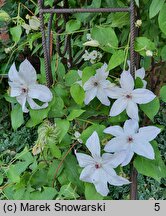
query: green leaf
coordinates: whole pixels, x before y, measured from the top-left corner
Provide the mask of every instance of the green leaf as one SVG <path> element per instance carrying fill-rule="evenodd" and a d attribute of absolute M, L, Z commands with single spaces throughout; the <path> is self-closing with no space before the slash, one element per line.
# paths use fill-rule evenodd
<path fill-rule="evenodd" d="M 80 22 L 84 22 L 86 23 L 91 21 L 96 15 L 95 13 L 76 13 L 72 15 L 76 18 L 76 19 L 82 21 Z M 88 8 L 86 9 L 91 8 L 100 8 L 101 4 L 101 0 L 93 0 L 90 6 L 89 4 L 85 6 L 82 5 L 82 8 Z M 75 0 L 74 2 L 76 2 Z"/>
<path fill-rule="evenodd" d="M 22 152 L 16 154 L 15 159 L 25 161 L 30 164 L 34 161 L 34 158 L 31 153 L 30 153 L 28 148 L 26 147 L 22 150 L 24 151 L 20 151 Z"/>
<path fill-rule="evenodd" d="M 54 143 L 51 143 L 48 145 L 52 155 L 56 158 L 59 158 L 57 159 L 61 158 L 61 152 L 58 146 Z"/>
<path fill-rule="evenodd" d="M 17 183 L 21 182 L 20 181 L 20 174 L 18 170 L 16 165 L 11 165 L 9 168 L 8 172 L 7 170 L 7 178 L 8 178 L 10 182 Z"/>
<path fill-rule="evenodd" d="M 155 1 L 157 0 L 152 0 L 149 10 L 149 17 L 150 19 L 157 15 L 161 9 L 165 1 L 166 0 L 159 0 Z"/>
<path fill-rule="evenodd" d="M 141 78 L 139 77 L 138 76 L 135 80 L 135 88 L 143 88 L 144 84 Z"/>
<path fill-rule="evenodd" d="M 15 191 L 14 195 L 13 193 L 14 200 L 22 200 L 25 192 L 25 187 L 24 187 L 17 189 L 17 191 Z"/>
<path fill-rule="evenodd" d="M 158 112 L 160 108 L 160 103 L 158 98 L 157 96 L 154 100 L 146 104 L 142 104 L 141 103 L 140 108 L 149 118 L 150 119 L 153 121 L 155 116 Z"/>
<path fill-rule="evenodd" d="M 30 199 L 33 200 L 53 200 L 55 196 L 56 194 L 57 196 L 57 192 L 56 189 L 55 189 L 51 187 L 44 187 L 44 191 L 42 192 L 36 191 L 31 193 L 30 195 Z"/>
<path fill-rule="evenodd" d="M 10 17 L 8 13 L 3 10 L 0 10 L 0 22 L 8 22 L 10 19 Z"/>
<path fill-rule="evenodd" d="M 22 109 L 22 108 L 18 103 L 17 105 L 15 105 L 11 112 L 11 118 L 12 128 L 15 130 L 21 126 L 24 122 L 23 114 Z"/>
<path fill-rule="evenodd" d="M 86 200 L 103 200 L 103 196 L 98 193 L 95 188 L 93 184 L 87 183 L 85 183 L 85 196 Z"/>
<path fill-rule="evenodd" d="M 61 142 L 64 137 L 67 133 L 69 129 L 70 125 L 69 121 L 64 119 L 57 119 L 56 121 L 56 125 L 59 132 L 59 142 Z"/>
<path fill-rule="evenodd" d="M 3 176 L 1 172 L 0 173 L 0 186 L 3 182 Z"/>
<path fill-rule="evenodd" d="M 40 72 L 41 74 L 39 76 L 39 81 L 42 83 L 46 83 L 46 79 L 45 68 L 44 58 L 40 58 Z"/>
<path fill-rule="evenodd" d="M 36 110 L 30 109 L 30 115 L 31 119 L 27 122 L 26 126 L 29 127 L 33 127 L 41 123 L 44 119 L 48 117 L 48 113 L 50 109 L 50 107 L 48 107 L 44 109 Z"/>
<path fill-rule="evenodd" d="M 65 82 L 66 86 L 70 86 L 74 83 L 79 79 L 80 79 L 79 74 L 78 76 L 78 71 L 76 70 L 71 70 L 66 74 L 65 78 Z"/>
<path fill-rule="evenodd" d="M 158 145 L 156 141 L 153 141 L 152 144 L 153 147 L 155 152 L 155 160 L 146 159 L 146 158 L 139 156 L 138 155 L 134 161 L 134 165 L 138 172 L 146 176 L 151 177 L 155 179 L 160 182 L 161 178 L 165 178 L 166 176 L 166 167 L 161 157 L 160 152 L 158 148 Z"/>
<path fill-rule="evenodd" d="M 78 84 L 73 84 L 70 89 L 70 92 L 72 97 L 77 104 L 82 105 L 85 97 L 85 94 L 83 88 Z"/>
<path fill-rule="evenodd" d="M 156 49 L 154 48 L 156 48 L 154 43 L 149 39 L 145 37 L 137 37 L 135 43 L 135 51 L 141 53 L 139 54 L 145 57 L 146 56 L 146 52 L 147 50 L 151 50 L 152 51 Z"/>
<path fill-rule="evenodd" d="M 129 25 L 129 14 L 124 12 L 125 13 L 121 12 L 123 13 L 110 13 L 110 14 L 107 19 L 107 23 L 110 23 L 111 27 L 114 28 L 116 27 L 121 28 L 125 26 Z"/>
<path fill-rule="evenodd" d="M 69 33 L 73 33 L 75 31 L 79 30 L 81 26 L 81 22 L 78 20 L 71 20 L 67 22 L 66 25 L 66 32 Z"/>
<path fill-rule="evenodd" d="M 67 177 L 70 182 L 74 184 L 73 185 L 77 186 L 78 190 L 82 193 L 84 192 L 84 185 L 82 181 L 80 181 L 79 176 L 80 176 L 77 168 L 78 163 L 76 157 L 75 157 L 72 155 L 68 155 L 65 160 L 64 162 L 65 170 L 66 174 L 67 172 Z"/>
<path fill-rule="evenodd" d="M 98 134 L 100 138 L 104 138 L 103 130 L 105 129 L 105 126 L 100 124 L 101 125 L 97 124 L 94 124 L 90 126 L 83 131 L 80 137 L 81 140 L 82 138 L 83 142 L 84 143 L 85 143 L 87 139 L 91 136 L 94 131 L 96 131 Z"/>
<path fill-rule="evenodd" d="M 64 114 L 64 109 L 63 111 L 64 105 L 64 103 L 61 97 L 57 96 L 54 96 L 53 100 L 50 102 L 50 110 L 48 116 L 48 117 L 53 118 L 58 117 L 62 117 Z"/>
<path fill-rule="evenodd" d="M 166 35 L 166 12 L 165 14 L 166 8 L 166 3 L 165 3 L 162 8 L 159 14 L 158 21 L 159 22 L 159 26 L 162 32 Z"/>
<path fill-rule="evenodd" d="M 108 70 L 111 70 L 118 66 L 122 63 L 124 62 L 125 54 L 125 52 L 121 50 L 116 50 L 118 51 L 115 51 L 111 57 L 111 58 L 108 64 Z"/>
<path fill-rule="evenodd" d="M 101 46 L 101 47 L 104 51 L 111 52 L 111 53 L 115 51 L 114 50 L 113 48 L 118 47 L 118 39 L 116 35 L 114 30 L 110 27 L 112 26 L 105 27 L 97 26 L 92 29 L 92 38 L 98 41 Z"/>
<path fill-rule="evenodd" d="M 163 61 L 166 61 L 166 45 L 164 46 L 163 47 L 161 51 L 161 56 Z"/>
<path fill-rule="evenodd" d="M 71 111 L 67 118 L 67 120 L 71 121 L 78 117 L 83 113 L 86 111 L 84 110 L 79 109 L 75 109 Z"/>
<path fill-rule="evenodd" d="M 90 79 L 90 77 L 94 75 L 96 72 L 96 70 L 94 68 L 90 67 L 85 67 L 82 72 L 82 82 L 83 84 Z"/>
<path fill-rule="evenodd" d="M 61 63 L 59 59 L 58 66 L 56 73 L 58 81 L 63 81 L 63 80 L 65 76 L 66 71 L 65 68 L 64 64 Z M 55 65 L 56 67 L 56 61 L 52 61 L 52 65 L 51 63 L 52 67 L 52 71 L 55 71 L 56 70 Z"/>
<path fill-rule="evenodd" d="M 160 96 L 162 101 L 166 102 L 166 85 L 165 85 L 161 88 L 160 92 Z"/>
<path fill-rule="evenodd" d="M 109 122 L 114 124 L 123 122 L 127 120 L 128 118 L 128 117 L 125 111 L 120 114 L 116 116 L 112 117 L 111 116 L 108 120 Z"/>
<path fill-rule="evenodd" d="M 79 196 L 71 186 L 71 183 L 67 184 L 69 185 L 63 185 L 60 190 L 59 194 L 58 198 L 59 196 L 59 199 L 62 199 L 64 197 L 66 199 L 72 199 L 77 200 L 75 199 L 79 198 Z"/>
<path fill-rule="evenodd" d="M 15 43 L 18 43 L 21 37 L 22 31 L 22 29 L 20 25 L 10 28 L 10 32 L 12 36 L 12 38 Z"/>

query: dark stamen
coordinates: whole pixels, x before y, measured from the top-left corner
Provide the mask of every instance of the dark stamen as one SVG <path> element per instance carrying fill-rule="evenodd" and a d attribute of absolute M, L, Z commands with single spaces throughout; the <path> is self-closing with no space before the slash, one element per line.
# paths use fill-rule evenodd
<path fill-rule="evenodd" d="M 27 92 L 27 89 L 26 88 L 22 88 L 22 92 L 25 93 Z"/>
<path fill-rule="evenodd" d="M 99 164 L 95 164 L 95 168 L 98 169 L 101 167 Z"/>
<path fill-rule="evenodd" d="M 98 83 L 96 82 L 94 82 L 94 86 L 98 86 Z"/>
<path fill-rule="evenodd" d="M 131 99 L 133 97 L 130 95 L 126 95 L 126 98 Z"/>
<path fill-rule="evenodd" d="M 132 137 L 128 137 L 128 141 L 129 143 L 133 142 L 133 138 Z"/>

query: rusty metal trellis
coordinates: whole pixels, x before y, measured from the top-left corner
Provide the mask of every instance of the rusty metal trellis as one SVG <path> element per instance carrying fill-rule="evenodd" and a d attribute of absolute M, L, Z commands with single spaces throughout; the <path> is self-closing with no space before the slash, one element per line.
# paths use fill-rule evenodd
<path fill-rule="evenodd" d="M 57 35 L 56 42 L 56 50 L 59 56 L 63 58 L 63 63 L 67 63 L 66 64 L 69 69 L 73 66 L 73 60 L 72 55 L 71 40 L 70 35 L 67 35 L 65 41 L 65 47 L 63 52 L 61 52 L 60 45 L 60 38 L 59 34 L 63 32 L 64 30 L 65 29 L 59 27 L 58 24 L 58 20 L 62 15 L 63 17 L 65 25 L 69 19 L 68 15 L 70 14 L 77 13 L 103 13 L 107 12 L 108 13 L 123 12 L 130 13 L 130 72 L 134 78 L 135 74 L 135 67 L 138 66 L 138 57 L 135 53 L 134 49 L 134 45 L 136 33 L 135 28 L 135 21 L 136 13 L 135 15 L 136 10 L 134 2 L 134 0 L 130 0 L 130 7 L 120 8 L 69 8 L 68 1 L 69 0 L 55 0 L 53 8 L 44 7 L 44 0 L 38 0 L 39 9 L 40 25 L 42 36 L 42 40 L 44 56 L 45 68 L 47 84 L 48 87 L 52 86 L 53 80 L 51 69 L 50 43 L 51 39 L 51 30 L 54 13 L 55 14 L 57 15 L 57 22 L 55 23 L 55 27 Z M 133 163 L 131 166 L 131 174 L 130 179 L 131 177 L 130 199 L 134 200 L 137 199 L 137 172 L 133 166 Z M 44 21 L 44 14 L 50 14 L 50 18 L 48 23 L 47 34 L 46 33 Z M 68 54 L 69 58 L 65 60 L 64 56 L 67 52 Z M 58 4 L 63 1 L 63 7 L 60 7 Z M 76 58 L 78 59 L 82 56 L 80 56 Z M 77 60 L 75 60 L 76 64 Z"/>

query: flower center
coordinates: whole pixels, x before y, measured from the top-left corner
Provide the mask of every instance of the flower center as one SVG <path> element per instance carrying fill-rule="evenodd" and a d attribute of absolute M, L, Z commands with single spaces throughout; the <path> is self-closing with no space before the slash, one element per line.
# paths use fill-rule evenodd
<path fill-rule="evenodd" d="M 101 164 L 97 164 L 99 163 L 95 164 L 95 168 L 97 169 L 101 168 Z"/>
<path fill-rule="evenodd" d="M 133 138 L 132 137 L 128 137 L 127 140 L 128 143 L 132 143 L 133 142 Z"/>
<path fill-rule="evenodd" d="M 28 89 L 26 88 L 22 88 L 22 93 L 27 93 L 28 91 Z"/>
<path fill-rule="evenodd" d="M 98 82 L 94 82 L 94 86 L 98 86 Z"/>
<path fill-rule="evenodd" d="M 127 100 L 128 99 L 132 99 L 132 96 L 128 94 L 129 95 L 126 95 Z"/>

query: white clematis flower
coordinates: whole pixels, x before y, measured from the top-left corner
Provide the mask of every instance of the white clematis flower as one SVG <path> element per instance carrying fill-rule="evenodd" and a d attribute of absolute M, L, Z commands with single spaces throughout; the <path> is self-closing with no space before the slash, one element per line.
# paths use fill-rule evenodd
<path fill-rule="evenodd" d="M 112 107 L 110 111 L 110 116 L 116 116 L 118 115 L 125 110 L 126 110 L 128 116 L 132 119 L 139 120 L 138 112 L 138 108 L 137 104 L 145 104 L 150 102 L 156 97 L 152 91 L 142 88 L 134 89 L 134 80 L 129 71 L 123 71 L 120 78 L 120 82 L 121 88 L 116 86 L 116 87 L 111 88 L 109 92 L 108 91 L 108 96 L 113 99 L 117 99 L 112 106 Z"/>
<path fill-rule="evenodd" d="M 16 97 L 16 98 L 18 102 L 22 107 L 23 112 L 27 113 L 29 111 L 26 106 L 26 102 L 28 102 L 31 108 L 34 109 L 42 109 L 47 107 L 49 102 L 52 100 L 52 94 L 48 87 L 36 83 L 37 77 L 36 71 L 29 61 L 26 59 L 21 63 L 19 68 L 19 72 L 18 73 L 14 62 L 10 69 L 8 75 L 10 81 L 9 82 L 10 88 L 11 86 L 10 92 L 10 96 L 12 97 Z M 45 103 L 41 106 L 39 106 L 33 99 L 37 99 Z"/>
<path fill-rule="evenodd" d="M 111 81 L 106 80 L 110 72 L 106 71 L 108 66 L 105 62 L 104 65 L 100 68 L 96 70 L 96 74 L 89 79 L 83 86 L 83 90 L 84 89 L 86 93 L 85 94 L 85 99 L 84 101 L 86 105 L 92 100 L 96 97 L 100 100 L 101 103 L 107 106 L 111 105 L 110 104 L 110 102 L 108 98 L 108 89 L 109 89 L 115 85 L 110 82 Z"/>
<path fill-rule="evenodd" d="M 104 153 L 101 157 L 99 137 L 96 131 L 87 139 L 86 146 L 89 150 L 91 152 L 92 156 L 87 155 L 82 153 L 76 153 L 76 156 L 80 166 L 84 168 L 81 173 L 80 178 L 80 180 L 87 182 L 93 183 L 98 193 L 99 193 L 104 196 L 105 196 L 109 193 L 108 184 L 108 183 L 112 185 L 119 186 L 130 183 L 128 180 L 122 177 L 118 176 L 113 168 L 115 168 L 121 163 L 124 158 L 123 153 L 114 154 Z"/>
<path fill-rule="evenodd" d="M 154 151 L 150 143 L 149 142 L 155 139 L 158 134 L 162 131 L 158 128 L 154 126 L 148 126 L 139 128 L 138 122 L 135 120 L 131 120 L 131 119 L 126 121 L 123 128 L 119 126 L 111 126 L 105 129 L 104 132 L 112 135 L 116 137 L 112 139 L 106 144 L 106 145 L 104 149 L 106 152 L 119 152 L 123 151 L 126 155 L 124 161 L 122 162 L 122 166 L 124 166 L 128 164 L 131 160 L 135 152 L 137 154 L 153 160 L 155 158 Z"/>

